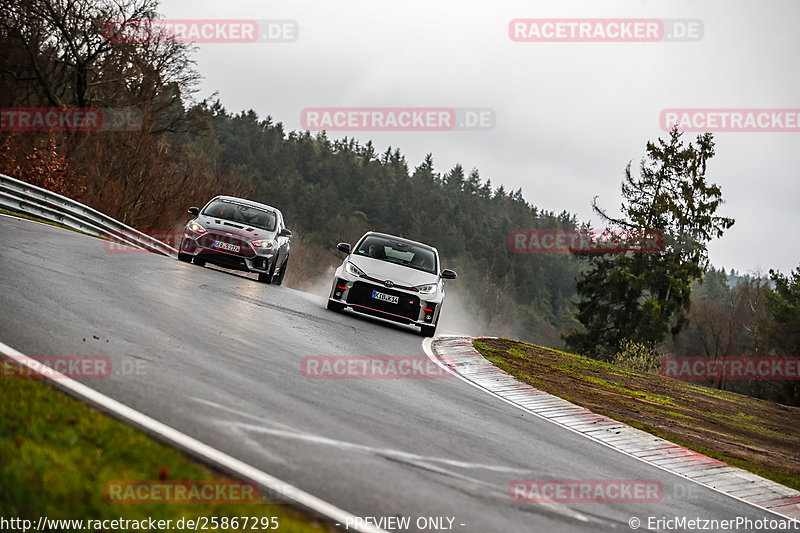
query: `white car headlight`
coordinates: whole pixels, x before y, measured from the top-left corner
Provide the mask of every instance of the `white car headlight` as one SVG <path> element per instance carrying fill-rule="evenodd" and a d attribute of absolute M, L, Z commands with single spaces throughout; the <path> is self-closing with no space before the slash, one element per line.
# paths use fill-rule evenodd
<path fill-rule="evenodd" d="M 414 287 L 422 294 L 431 294 L 435 293 L 438 288 L 438 284 L 425 284 L 427 285 L 422 285 Z"/>
<path fill-rule="evenodd" d="M 345 268 L 346 272 L 354 276 L 359 277 L 360 277 L 366 274 L 365 273 L 351 262 L 347 261 L 345 265 Z"/>
<path fill-rule="evenodd" d="M 195 220 L 192 220 L 188 225 L 188 229 L 195 232 L 202 233 L 206 232 L 206 229 L 200 224 Z"/>
<path fill-rule="evenodd" d="M 273 242 L 270 240 L 253 240 L 255 241 L 251 241 L 251 243 L 254 247 L 258 248 L 269 249 L 273 247 Z"/>

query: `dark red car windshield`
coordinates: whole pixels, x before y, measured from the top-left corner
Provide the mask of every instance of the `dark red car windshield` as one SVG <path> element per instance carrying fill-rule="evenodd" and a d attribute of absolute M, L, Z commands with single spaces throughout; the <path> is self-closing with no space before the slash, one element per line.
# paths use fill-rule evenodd
<path fill-rule="evenodd" d="M 231 221 L 250 226 L 272 231 L 276 229 L 277 218 L 274 212 L 259 208 L 222 200 L 215 200 L 204 209 L 202 214 L 208 216 Z"/>

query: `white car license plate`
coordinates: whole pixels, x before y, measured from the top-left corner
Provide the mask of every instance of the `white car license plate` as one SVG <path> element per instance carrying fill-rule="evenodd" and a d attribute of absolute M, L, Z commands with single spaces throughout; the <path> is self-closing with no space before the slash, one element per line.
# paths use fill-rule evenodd
<path fill-rule="evenodd" d="M 214 240 L 212 243 L 212 247 L 221 249 L 229 251 L 238 252 L 240 251 L 240 246 L 229 243 Z"/>
<path fill-rule="evenodd" d="M 395 296 L 382 293 L 377 291 L 372 291 L 372 298 L 394 304 L 399 304 L 399 296 Z"/>

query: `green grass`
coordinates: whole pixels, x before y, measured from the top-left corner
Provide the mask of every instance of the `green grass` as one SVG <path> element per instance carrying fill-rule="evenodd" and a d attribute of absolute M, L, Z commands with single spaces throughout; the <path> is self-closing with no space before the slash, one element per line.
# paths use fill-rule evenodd
<path fill-rule="evenodd" d="M 570 401 L 690 449 L 752 472 L 800 491 L 800 479 L 795 468 L 787 463 L 788 458 L 795 457 L 798 411 L 794 408 L 700 385 L 662 377 L 658 374 L 636 372 L 619 368 L 612 364 L 565 352 L 509 339 L 478 339 L 473 342 L 475 348 L 499 368 L 541 390 Z M 769 460 L 764 460 L 759 450 L 772 450 Z"/>
<path fill-rule="evenodd" d="M 517 358 L 519 358 L 527 361 L 531 361 L 533 359 L 530 355 L 523 352 L 517 349 L 513 348 L 510 348 L 507 353 Z"/>
<path fill-rule="evenodd" d="M 490 355 L 496 351 L 487 345 L 487 344 L 479 340 L 473 340 L 473 346 L 485 356 Z"/>
<path fill-rule="evenodd" d="M 503 358 L 499 356 L 484 355 L 485 358 L 499 368 L 511 375 L 526 382 L 527 383 L 535 387 L 541 387 L 545 384 L 538 379 L 531 375 L 517 370 L 508 366 Z M 490 351 L 486 351 L 485 353 L 490 353 Z"/>
<path fill-rule="evenodd" d="M 697 419 L 691 416 L 673 411 L 665 411 L 665 414 L 667 414 L 674 417 L 687 419 L 692 420 L 697 420 Z"/>
<path fill-rule="evenodd" d="M 516 343 L 550 351 L 554 353 L 568 358 L 568 361 L 559 365 L 551 365 L 544 361 L 537 361 L 541 364 L 562 370 L 574 373 L 579 370 L 598 371 L 603 370 L 619 376 L 641 376 L 641 373 L 624 369 L 603 361 L 601 361 L 584 356 L 573 354 L 559 350 L 520 341 L 514 341 Z"/>
<path fill-rule="evenodd" d="M 732 457 L 701 447 L 681 441 L 650 426 L 618 417 L 611 417 L 621 422 L 669 441 L 701 454 L 726 463 L 731 466 L 743 469 L 796 490 L 800 490 L 800 477 L 792 475 L 782 471 L 765 467 L 754 462 Z"/>
<path fill-rule="evenodd" d="M 158 442 L 142 432 L 99 413 L 42 382 L 29 380 L 0 378 L 0 516 L 35 520 L 40 516 L 58 519 L 140 519 L 144 518 L 167 519 L 210 517 L 277 517 L 281 532 L 301 532 L 334 531 L 330 527 L 285 505 L 269 504 L 262 497 L 258 503 L 241 503 L 119 504 L 106 502 L 104 490 L 110 482 L 129 480 L 156 481 L 214 481 L 231 479 L 187 458 L 180 452 Z M 231 528 L 223 531 L 241 531 Z"/>
<path fill-rule="evenodd" d="M 609 381 L 591 376 L 576 375 L 575 377 L 583 381 L 591 383 L 631 396 L 643 399 L 643 400 L 664 405 L 674 405 L 673 400 L 667 396 L 651 394 L 641 391 L 634 390 Z"/>

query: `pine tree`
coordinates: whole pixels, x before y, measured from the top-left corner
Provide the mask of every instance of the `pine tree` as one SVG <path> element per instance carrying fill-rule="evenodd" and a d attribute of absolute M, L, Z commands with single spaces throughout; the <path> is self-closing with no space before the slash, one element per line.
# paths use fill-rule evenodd
<path fill-rule="evenodd" d="M 673 128 L 667 141 L 648 142 L 646 156 L 641 162 L 639 176 L 634 176 L 628 164 L 622 188 L 622 218 L 611 217 L 594 202 L 595 210 L 611 228 L 626 230 L 658 230 L 664 235 L 663 249 L 656 253 L 627 253 L 614 255 L 587 254 L 583 256 L 588 267 L 578 279 L 577 290 L 580 300 L 577 304 L 577 318 L 585 328 L 566 337 L 568 346 L 582 353 L 597 356 L 604 356 L 615 353 L 626 340 L 653 346 L 664 339 L 668 334 L 677 335 L 686 324 L 689 310 L 692 281 L 700 279 L 708 265 L 706 244 L 713 238 L 718 238 L 735 223 L 733 219 L 716 216 L 715 212 L 722 202 L 721 188 L 706 179 L 707 163 L 714 155 L 713 135 L 709 133 L 698 136 L 694 144 L 681 143 L 682 134 Z"/>

